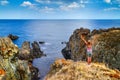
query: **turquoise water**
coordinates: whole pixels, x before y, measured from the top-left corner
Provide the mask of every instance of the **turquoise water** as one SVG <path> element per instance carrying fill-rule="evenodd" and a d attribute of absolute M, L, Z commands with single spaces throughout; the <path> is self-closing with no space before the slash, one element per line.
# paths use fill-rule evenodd
<path fill-rule="evenodd" d="M 48 71 L 50 66 L 54 61 L 55 59 L 59 58 L 63 58 L 62 54 L 61 53 L 61 49 L 62 49 L 66 46 L 61 44 L 62 41 L 68 41 L 70 36 L 73 32 L 74 30 L 79 28 L 81 27 L 88 28 L 92 30 L 94 29 L 107 28 L 116 27 L 120 27 L 120 20 L 0 20 L 0 37 L 6 36 L 11 33 L 20 37 L 18 40 L 17 40 L 13 42 L 18 45 L 20 48 L 23 41 L 31 41 L 29 42 L 36 41 L 43 41 L 47 42 L 43 45 L 40 45 L 43 52 L 47 54 L 47 57 L 44 57 L 37 59 L 34 60 L 34 65 L 38 67 L 41 73 L 42 79 L 45 76 Z"/>

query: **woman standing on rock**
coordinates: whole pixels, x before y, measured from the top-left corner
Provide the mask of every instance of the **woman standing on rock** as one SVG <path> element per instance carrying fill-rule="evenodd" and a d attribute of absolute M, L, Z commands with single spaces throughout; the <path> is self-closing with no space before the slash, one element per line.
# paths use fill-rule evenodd
<path fill-rule="evenodd" d="M 85 38 L 85 34 L 83 34 L 82 33 L 81 38 L 84 42 L 86 44 L 87 50 L 87 57 L 88 55 L 87 60 L 88 64 L 92 63 L 91 62 L 92 52 L 92 44 L 91 40 L 86 41 Z"/>

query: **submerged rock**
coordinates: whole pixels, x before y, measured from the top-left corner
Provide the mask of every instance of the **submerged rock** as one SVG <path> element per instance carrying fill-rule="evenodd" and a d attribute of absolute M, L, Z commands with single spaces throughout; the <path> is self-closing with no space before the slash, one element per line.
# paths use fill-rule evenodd
<path fill-rule="evenodd" d="M 91 33 L 89 29 L 79 28 L 81 29 L 76 29 L 72 35 L 71 36 L 69 40 L 68 44 L 66 44 L 66 46 L 62 51 L 63 56 L 67 59 L 69 58 L 75 61 L 80 61 L 78 60 L 86 61 L 86 56 L 87 58 L 86 51 L 86 47 L 85 43 L 81 40 L 80 35 L 84 33 L 85 34 L 85 38 L 86 40 L 90 39 L 92 40 L 93 48 L 93 56 L 92 61 L 97 62 L 102 62 L 109 66 L 111 68 L 115 68 L 120 70 L 120 28 L 111 28 L 107 29 L 93 30 Z"/>
<path fill-rule="evenodd" d="M 49 72 L 45 78 L 45 80 L 120 80 L 120 71 L 116 70 L 114 70 L 110 69 L 103 64 L 101 63 L 92 63 L 89 65 L 85 62 L 81 61 L 75 62 L 71 60 L 59 59 L 57 60 L 53 63 Z"/>
<path fill-rule="evenodd" d="M 8 36 L 11 40 L 15 40 L 19 38 L 18 36 L 11 34 L 8 35 Z"/>
<path fill-rule="evenodd" d="M 45 42 L 43 41 L 39 41 L 39 44 L 45 44 Z"/>

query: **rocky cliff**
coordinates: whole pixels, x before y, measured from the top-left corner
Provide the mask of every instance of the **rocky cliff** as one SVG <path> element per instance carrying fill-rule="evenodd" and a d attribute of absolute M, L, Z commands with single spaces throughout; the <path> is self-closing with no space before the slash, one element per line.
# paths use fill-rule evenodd
<path fill-rule="evenodd" d="M 23 50 L 22 48 L 21 53 L 19 50 L 17 46 L 18 45 L 13 44 L 13 43 L 10 38 L 6 37 L 7 38 L 0 38 L 0 80 L 39 80 L 39 70 L 35 67 L 32 65 L 32 61 L 31 61 L 28 59 L 23 59 L 24 58 L 26 58 L 29 53 L 30 55 L 30 48 L 28 44 L 27 46 L 27 42 L 24 46 L 23 44 Z M 18 55 L 22 54 L 22 60 Z"/>
<path fill-rule="evenodd" d="M 102 62 L 109 66 L 109 67 L 119 69 L 120 71 L 120 28 L 117 28 L 103 29 L 90 31 L 89 29 L 79 28 L 81 29 L 76 29 L 70 37 L 69 41 L 66 46 L 62 51 L 63 56 L 67 59 L 71 59 L 75 61 L 80 61 L 78 60 L 86 61 L 86 56 L 87 58 L 86 51 L 86 47 L 85 43 L 81 40 L 80 35 L 84 33 L 85 34 L 85 38 L 86 40 L 91 39 L 92 41 L 93 47 L 92 45 L 93 50 L 92 61 L 97 62 Z"/>
<path fill-rule="evenodd" d="M 89 65 L 85 62 L 83 61 L 79 61 L 75 62 L 71 60 L 59 59 L 57 60 L 52 64 L 51 69 L 48 74 L 45 78 L 45 80 L 120 80 L 120 71 L 116 70 L 108 69 L 110 68 L 106 67 L 103 63 L 93 63 Z"/>

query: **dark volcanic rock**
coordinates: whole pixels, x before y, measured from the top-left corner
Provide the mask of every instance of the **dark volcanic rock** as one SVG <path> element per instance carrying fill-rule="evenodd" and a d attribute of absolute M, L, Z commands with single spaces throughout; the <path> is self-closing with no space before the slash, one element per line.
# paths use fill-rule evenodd
<path fill-rule="evenodd" d="M 15 40 L 19 38 L 18 36 L 11 34 L 8 35 L 8 36 L 11 40 Z"/>
<path fill-rule="evenodd" d="M 39 41 L 39 44 L 44 44 L 46 42 L 42 41 Z"/>
<path fill-rule="evenodd" d="M 80 36 L 81 34 L 85 34 L 85 38 L 86 40 L 90 39 L 92 40 L 93 48 L 93 56 L 92 60 L 95 62 L 101 62 L 106 63 L 109 67 L 114 68 L 116 68 L 120 70 L 120 28 L 111 28 L 107 29 L 93 30 L 90 34 L 90 30 L 89 29 L 85 29 L 81 28 L 80 29 L 76 29 L 72 35 L 71 36 L 68 43 L 64 49 L 62 51 L 63 56 L 67 59 L 70 58 L 73 60 L 77 61 L 78 60 L 86 61 L 86 56 L 87 58 L 86 51 L 86 47 L 85 43 L 81 40 Z"/>

